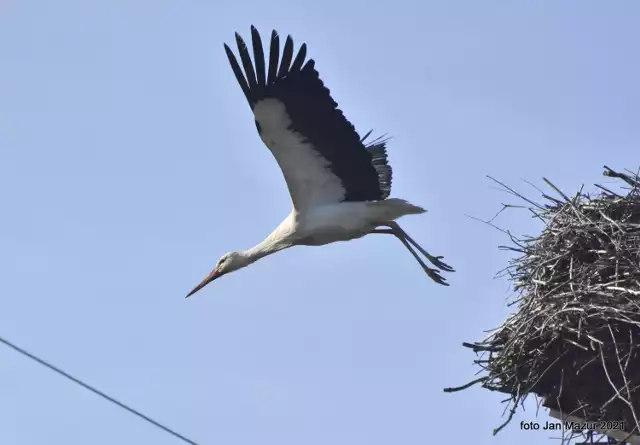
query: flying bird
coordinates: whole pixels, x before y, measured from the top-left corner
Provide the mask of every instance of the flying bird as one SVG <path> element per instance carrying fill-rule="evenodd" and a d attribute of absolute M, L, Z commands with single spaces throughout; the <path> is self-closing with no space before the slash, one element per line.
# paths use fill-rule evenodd
<path fill-rule="evenodd" d="M 293 207 L 292 211 L 276 229 L 261 243 L 245 251 L 224 254 L 209 275 L 186 296 L 189 297 L 219 277 L 245 267 L 266 256 L 294 246 L 317 246 L 360 238 L 370 234 L 388 234 L 397 237 L 418 262 L 429 277 L 438 284 L 448 285 L 438 270 L 454 272 L 450 266 L 428 253 L 405 232 L 395 220 L 405 215 L 425 213 L 425 209 L 398 198 L 389 198 L 392 180 L 392 169 L 388 162 L 386 147 L 387 139 L 379 138 L 366 142 L 371 130 L 362 138 L 350 122 L 346 119 L 320 78 L 313 59 L 306 60 L 307 50 L 306 44 L 302 44 L 294 58 L 294 45 L 291 36 L 287 37 L 281 54 L 279 34 L 274 30 L 271 35 L 267 66 L 261 38 L 256 28 L 252 26 L 253 63 L 246 43 L 239 34 L 234 34 L 242 67 L 229 46 L 225 44 L 224 48 L 233 72 L 252 110 L 256 127 L 262 141 L 272 153 L 281 169 L 289 191 Z M 436 269 L 427 266 L 416 252 L 414 246 Z"/>

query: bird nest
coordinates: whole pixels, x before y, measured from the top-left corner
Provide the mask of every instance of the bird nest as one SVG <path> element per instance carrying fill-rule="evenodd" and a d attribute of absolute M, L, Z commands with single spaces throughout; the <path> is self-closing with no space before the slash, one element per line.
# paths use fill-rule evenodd
<path fill-rule="evenodd" d="M 624 181 L 625 192 L 617 193 L 598 185 L 598 194 L 590 196 L 581 190 L 570 199 L 548 181 L 544 180 L 562 199 L 557 199 L 544 194 L 545 204 L 539 204 L 525 198 L 501 183 L 506 189 L 527 201 L 527 209 L 545 225 L 538 237 L 515 238 L 507 231 L 514 245 L 505 248 L 519 253 L 504 271 L 515 288 L 517 311 L 483 341 L 462 344 L 481 355 L 475 362 L 482 377 L 458 388 L 446 388 L 446 392 L 458 391 L 479 383 L 487 389 L 508 394 L 507 402 L 510 413 L 505 423 L 494 430 L 494 435 L 508 423 L 529 394 L 535 394 L 544 400 L 544 406 L 592 422 L 609 421 L 624 422 L 626 433 L 638 434 L 640 409 L 640 177 L 636 174 L 618 173 L 606 167 L 603 175 Z"/>

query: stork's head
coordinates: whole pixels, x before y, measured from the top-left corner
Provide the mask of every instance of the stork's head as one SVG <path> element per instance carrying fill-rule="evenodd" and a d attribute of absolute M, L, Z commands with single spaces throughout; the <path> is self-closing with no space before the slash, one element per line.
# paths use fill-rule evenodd
<path fill-rule="evenodd" d="M 208 284 L 221 276 L 247 266 L 250 262 L 246 256 L 238 252 L 230 252 L 223 255 L 218 261 L 215 267 L 205 279 L 192 290 L 188 293 L 187 298 L 203 288 Z"/>

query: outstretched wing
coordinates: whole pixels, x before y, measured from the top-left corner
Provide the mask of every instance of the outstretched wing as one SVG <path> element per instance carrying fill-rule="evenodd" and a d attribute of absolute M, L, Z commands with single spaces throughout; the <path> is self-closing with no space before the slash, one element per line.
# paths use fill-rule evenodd
<path fill-rule="evenodd" d="M 288 35 L 281 56 L 278 33 L 272 31 L 267 67 L 260 35 L 256 28 L 252 26 L 253 63 L 247 45 L 237 32 L 236 41 L 242 68 L 228 45 L 224 45 L 232 69 L 251 107 L 261 139 L 273 154 L 283 173 L 295 208 L 301 212 L 313 206 L 344 201 L 370 201 L 386 199 L 390 194 L 392 171 L 388 163 L 386 151 L 386 141 L 376 140 L 366 146 L 364 141 L 370 132 L 363 138 L 359 136 L 354 127 L 345 117 L 320 79 L 313 59 L 305 61 L 307 49 L 303 43 L 294 59 L 293 39 Z"/>

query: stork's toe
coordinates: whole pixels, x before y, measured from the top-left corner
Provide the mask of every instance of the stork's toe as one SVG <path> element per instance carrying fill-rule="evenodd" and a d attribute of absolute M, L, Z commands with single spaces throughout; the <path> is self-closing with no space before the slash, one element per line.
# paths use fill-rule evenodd
<path fill-rule="evenodd" d="M 455 272 L 455 270 L 450 266 L 442 261 L 439 261 L 444 257 L 440 256 L 435 257 L 431 255 L 427 255 L 427 259 L 434 265 L 440 269 L 447 272 Z"/>
<path fill-rule="evenodd" d="M 438 270 L 430 268 L 425 266 L 424 269 L 427 274 L 433 281 L 437 283 L 445 286 L 449 286 L 448 282 L 447 284 L 445 278 L 441 277 Z"/>

